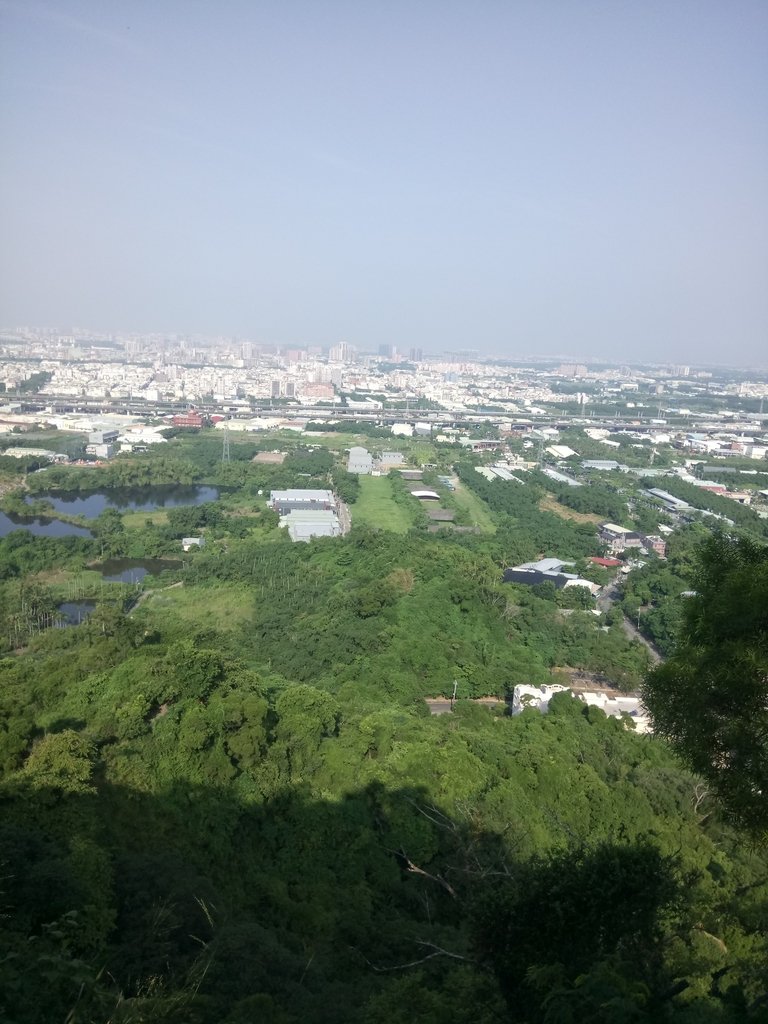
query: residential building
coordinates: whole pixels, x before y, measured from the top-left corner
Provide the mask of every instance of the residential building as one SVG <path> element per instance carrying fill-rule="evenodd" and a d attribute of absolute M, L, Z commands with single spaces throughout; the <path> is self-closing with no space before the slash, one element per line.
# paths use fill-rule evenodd
<path fill-rule="evenodd" d="M 652 551 L 662 558 L 666 557 L 666 543 L 661 536 L 647 535 L 610 523 L 606 523 L 601 526 L 599 535 L 601 542 L 605 544 L 609 551 L 614 554 L 620 553 L 628 549 L 644 549 L 648 551 Z"/>

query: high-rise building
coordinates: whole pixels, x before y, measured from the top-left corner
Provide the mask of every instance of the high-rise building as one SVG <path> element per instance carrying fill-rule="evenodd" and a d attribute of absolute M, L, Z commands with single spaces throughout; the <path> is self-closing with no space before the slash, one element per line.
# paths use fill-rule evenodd
<path fill-rule="evenodd" d="M 281 383 L 279 379 L 275 379 L 271 381 L 271 398 L 280 398 L 281 394 Z"/>
<path fill-rule="evenodd" d="M 423 352 L 421 348 L 410 348 L 410 362 L 421 362 L 423 358 Z"/>
<path fill-rule="evenodd" d="M 352 346 L 345 342 L 341 342 L 331 347 L 329 353 L 329 359 L 334 362 L 346 362 L 351 361 L 353 354 Z"/>

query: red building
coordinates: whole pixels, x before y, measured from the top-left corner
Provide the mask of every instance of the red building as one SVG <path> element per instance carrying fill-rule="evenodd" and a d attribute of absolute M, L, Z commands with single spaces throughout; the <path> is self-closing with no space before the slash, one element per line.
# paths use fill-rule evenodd
<path fill-rule="evenodd" d="M 202 427 L 204 423 L 203 415 L 193 410 L 183 414 L 177 414 L 172 417 L 172 424 L 176 427 Z"/>

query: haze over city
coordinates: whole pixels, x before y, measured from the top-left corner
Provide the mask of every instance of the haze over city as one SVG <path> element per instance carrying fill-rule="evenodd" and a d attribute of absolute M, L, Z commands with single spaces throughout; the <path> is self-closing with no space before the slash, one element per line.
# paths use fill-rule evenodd
<path fill-rule="evenodd" d="M 339 2 L 102 4 L 65 1 L 54 4 L 1 2 L 0 69 L 0 325 L 73 325 L 113 330 L 231 334 L 262 344 L 418 348 L 433 352 L 462 348 L 502 357 L 555 354 L 572 358 L 765 365 L 768 348 L 768 7 L 763 3 L 443 3 L 370 5 Z"/>

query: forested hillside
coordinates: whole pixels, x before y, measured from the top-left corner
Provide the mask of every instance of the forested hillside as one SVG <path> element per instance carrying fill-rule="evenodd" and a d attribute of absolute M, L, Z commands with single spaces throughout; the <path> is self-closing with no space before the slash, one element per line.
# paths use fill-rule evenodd
<path fill-rule="evenodd" d="M 208 543 L 141 587 L 99 583 L 90 616 L 80 626 L 5 634 L 0 685 L 0 1018 L 16 1024 L 248 1024 L 252 1022 L 554 1024 L 565 1021 L 725 1024 L 768 1019 L 768 862 L 762 840 L 736 832 L 705 782 L 685 769 L 664 740 L 644 735 L 563 693 L 552 700 L 548 716 L 529 709 L 515 718 L 471 698 L 509 695 L 516 682 L 560 682 L 579 670 L 626 689 L 638 685 L 648 668 L 647 650 L 626 635 L 618 607 L 601 616 L 549 588 L 502 584 L 502 569 L 521 559 L 557 554 L 589 572 L 584 557 L 598 550 L 593 528 L 538 510 L 539 490 L 468 477 L 496 526 L 493 533 L 428 535 L 418 527 L 403 535 L 356 526 L 344 537 L 292 545 L 258 492 L 266 483 L 326 482 L 340 462 L 300 452 L 281 466 L 258 466 L 243 457 L 221 468 L 198 442 L 182 449 L 197 481 L 231 484 L 217 502 L 184 509 L 99 516 L 92 538 L 33 538 L 21 531 L 0 541 L 0 614 L 5 628 L 24 607 L 59 601 L 69 586 L 90 587 L 96 558 L 119 554 L 179 556 L 179 537 L 194 523 Z M 666 571 L 654 564 L 625 599 L 648 609 L 696 568 L 697 537 L 683 535 Z M 453 692 L 459 695 L 454 712 L 432 717 L 423 698 Z M 78 483 L 55 470 L 59 485 Z"/>

